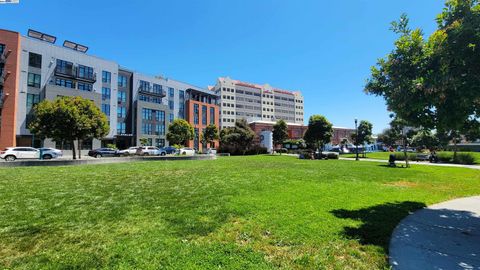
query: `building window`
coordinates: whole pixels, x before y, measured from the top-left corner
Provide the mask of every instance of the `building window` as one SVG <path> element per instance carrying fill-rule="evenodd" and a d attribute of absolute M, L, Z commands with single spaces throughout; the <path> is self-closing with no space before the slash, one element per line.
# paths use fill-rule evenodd
<path fill-rule="evenodd" d="M 174 88 L 169 87 L 168 91 L 169 89 L 169 97 L 172 98 L 174 97 Z"/>
<path fill-rule="evenodd" d="M 142 108 L 142 119 L 145 120 L 152 120 L 152 110 L 150 109 Z"/>
<path fill-rule="evenodd" d="M 169 121 L 170 123 L 174 121 L 174 114 L 173 113 L 169 113 Z"/>
<path fill-rule="evenodd" d="M 0 53 L 1 55 L 4 51 L 6 47 L 6 45 L 4 44 L 0 44 Z"/>
<path fill-rule="evenodd" d="M 194 124 L 197 125 L 199 124 L 199 106 L 198 104 L 194 104 Z"/>
<path fill-rule="evenodd" d="M 161 94 L 162 92 L 162 85 L 154 84 L 153 85 L 153 93 L 157 94 Z"/>
<path fill-rule="evenodd" d="M 126 108 L 124 107 L 117 107 L 117 117 L 120 118 L 125 118 L 126 116 Z"/>
<path fill-rule="evenodd" d="M 57 78 L 55 81 L 55 85 L 73 89 L 75 88 L 75 84 L 72 80 L 68 80 L 62 79 Z"/>
<path fill-rule="evenodd" d="M 214 107 L 210 107 L 210 124 L 215 125 L 215 109 Z"/>
<path fill-rule="evenodd" d="M 140 90 L 143 91 L 148 91 L 149 93 L 150 89 L 150 83 L 146 81 L 140 80 Z"/>
<path fill-rule="evenodd" d="M 152 124 L 150 123 L 142 123 L 142 134 L 151 135 L 152 133 Z"/>
<path fill-rule="evenodd" d="M 28 73 L 28 86 L 39 88 L 40 88 L 41 80 L 41 75 L 32 73 Z"/>
<path fill-rule="evenodd" d="M 117 98 L 119 103 L 126 103 L 126 92 L 122 91 L 118 91 L 118 93 Z"/>
<path fill-rule="evenodd" d="M 78 67 L 78 77 L 83 78 L 89 79 L 93 79 L 94 77 L 94 75 L 93 68 L 91 67 L 80 65 Z"/>
<path fill-rule="evenodd" d="M 118 78 L 118 87 L 127 87 L 127 77 L 123 75 L 119 75 Z"/>
<path fill-rule="evenodd" d="M 122 122 L 118 122 L 120 123 L 117 123 L 117 134 L 125 134 L 126 132 L 126 123 Z"/>
<path fill-rule="evenodd" d="M 73 75 L 73 63 L 59 59 L 57 59 L 57 64 L 55 70 L 57 72 L 68 75 Z"/>
<path fill-rule="evenodd" d="M 203 105 L 202 106 L 202 125 L 207 125 L 207 106 Z"/>
<path fill-rule="evenodd" d="M 185 117 L 185 106 L 184 101 L 180 101 L 179 105 L 179 109 L 178 116 L 179 118 L 184 119 Z"/>
<path fill-rule="evenodd" d="M 102 82 L 105 83 L 111 83 L 111 73 L 107 71 L 102 71 Z"/>
<path fill-rule="evenodd" d="M 93 89 L 93 85 L 88 83 L 78 82 L 77 87 L 77 89 L 84 91 L 92 91 Z"/>
<path fill-rule="evenodd" d="M 29 65 L 30 67 L 41 68 L 42 64 L 42 55 L 30 52 L 29 53 Z"/>
<path fill-rule="evenodd" d="M 156 147 L 159 147 L 160 148 L 165 146 L 165 139 L 155 139 Z"/>
<path fill-rule="evenodd" d="M 38 104 L 40 100 L 40 95 L 36 94 L 32 94 L 28 93 L 26 103 L 27 113 L 32 109 L 34 105 Z"/>
<path fill-rule="evenodd" d="M 174 101 L 173 100 L 169 100 L 168 102 L 169 104 L 169 108 L 170 110 L 174 110 Z"/>
<path fill-rule="evenodd" d="M 161 122 L 164 123 L 165 121 L 165 112 L 163 111 L 156 111 L 155 115 L 155 119 L 157 122 Z"/>
<path fill-rule="evenodd" d="M 184 100 L 185 98 L 185 91 L 183 90 L 179 90 L 179 98 L 180 100 Z"/>
<path fill-rule="evenodd" d="M 106 87 L 102 87 L 102 100 L 106 100 L 110 99 L 111 95 L 111 89 Z"/>
<path fill-rule="evenodd" d="M 157 123 L 155 133 L 155 135 L 165 135 L 165 124 Z"/>
<path fill-rule="evenodd" d="M 144 95 L 139 95 L 139 100 L 141 101 L 153 103 L 160 104 L 162 103 L 161 98 L 148 96 Z"/>
<path fill-rule="evenodd" d="M 102 111 L 105 115 L 110 116 L 110 104 L 102 104 L 101 107 Z"/>

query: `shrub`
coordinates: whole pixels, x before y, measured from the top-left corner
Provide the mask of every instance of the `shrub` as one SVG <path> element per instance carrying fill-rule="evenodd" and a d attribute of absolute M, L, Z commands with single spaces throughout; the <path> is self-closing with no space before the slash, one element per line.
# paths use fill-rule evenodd
<path fill-rule="evenodd" d="M 330 159 L 339 159 L 339 154 L 334 152 L 328 152 L 326 155 L 327 158 Z"/>
<path fill-rule="evenodd" d="M 396 160 L 400 161 L 404 161 L 405 159 L 404 153 L 402 152 L 398 152 L 394 153 Z M 407 153 L 408 159 L 411 161 L 416 161 L 417 159 L 417 154 L 415 153 Z"/>
<path fill-rule="evenodd" d="M 465 164 L 470 165 L 475 163 L 475 158 L 469 153 L 457 153 L 457 155 L 453 162 L 459 164 Z"/>
<path fill-rule="evenodd" d="M 116 145 L 114 144 L 107 144 L 106 146 L 107 148 L 118 149 Z"/>
<path fill-rule="evenodd" d="M 230 147 L 220 146 L 217 152 L 218 153 L 228 153 L 231 155 L 252 155 L 267 154 L 268 152 L 267 148 L 259 146 L 260 145 L 254 145 L 249 148 L 249 149 L 244 151 L 240 151 L 239 149 L 232 147 Z"/>
<path fill-rule="evenodd" d="M 453 159 L 453 154 L 445 152 L 441 152 L 437 153 L 438 160 L 443 163 L 451 163 Z"/>

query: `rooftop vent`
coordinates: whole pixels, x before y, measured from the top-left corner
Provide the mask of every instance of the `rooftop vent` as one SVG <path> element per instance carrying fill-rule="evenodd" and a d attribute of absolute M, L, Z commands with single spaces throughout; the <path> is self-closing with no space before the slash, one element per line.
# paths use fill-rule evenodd
<path fill-rule="evenodd" d="M 74 50 L 84 53 L 86 53 L 88 51 L 88 47 L 71 41 L 65 40 L 63 44 L 64 47 Z"/>
<path fill-rule="evenodd" d="M 53 36 L 37 31 L 30 29 L 28 31 L 28 36 L 32 38 L 38 39 L 44 41 L 54 44 L 55 43 L 57 38 Z"/>

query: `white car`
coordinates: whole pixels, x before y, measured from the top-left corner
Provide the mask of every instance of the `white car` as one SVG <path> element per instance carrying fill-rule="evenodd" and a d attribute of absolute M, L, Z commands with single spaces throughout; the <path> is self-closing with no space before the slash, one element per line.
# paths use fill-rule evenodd
<path fill-rule="evenodd" d="M 178 153 L 181 155 L 186 155 L 191 156 L 195 155 L 195 150 L 191 148 L 187 148 L 189 147 L 185 148 L 182 148 L 178 150 Z"/>
<path fill-rule="evenodd" d="M 30 147 L 10 147 L 0 152 L 0 158 L 4 159 L 7 161 L 13 161 L 17 159 L 39 159 L 40 154 L 40 150 Z"/>
<path fill-rule="evenodd" d="M 134 147 L 130 147 L 127 149 L 122 150 L 118 151 L 119 154 L 124 155 L 133 155 L 137 154 L 138 148 L 142 148 L 140 147 L 136 146 Z"/>
<path fill-rule="evenodd" d="M 63 151 L 58 149 L 53 148 L 43 147 L 38 149 L 42 151 L 43 158 L 46 159 L 52 158 L 61 157 L 63 156 Z M 53 152 L 55 154 L 51 155 L 49 155 Z"/>
<path fill-rule="evenodd" d="M 157 147 L 153 146 L 144 146 L 143 148 L 142 146 L 142 151 L 141 155 L 148 156 L 157 156 L 161 154 L 161 150 Z"/>

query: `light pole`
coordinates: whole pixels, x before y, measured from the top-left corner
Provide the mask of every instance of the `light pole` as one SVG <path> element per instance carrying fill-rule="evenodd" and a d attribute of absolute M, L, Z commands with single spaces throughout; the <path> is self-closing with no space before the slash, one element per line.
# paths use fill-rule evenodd
<path fill-rule="evenodd" d="M 358 146 L 358 125 L 357 127 L 358 120 L 359 119 L 355 118 L 355 126 L 356 134 L 355 138 L 356 154 L 356 161 L 360 160 L 359 159 Z"/>

